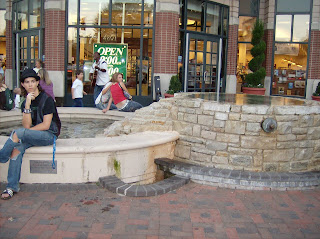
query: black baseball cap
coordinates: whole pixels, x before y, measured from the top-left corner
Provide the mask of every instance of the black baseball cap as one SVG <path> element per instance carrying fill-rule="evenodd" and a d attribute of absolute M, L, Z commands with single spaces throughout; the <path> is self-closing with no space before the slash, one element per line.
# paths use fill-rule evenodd
<path fill-rule="evenodd" d="M 40 77 L 37 74 L 33 69 L 27 69 L 23 71 L 21 75 L 20 82 L 24 82 L 25 79 L 29 77 L 35 78 L 38 81 L 40 81 Z"/>

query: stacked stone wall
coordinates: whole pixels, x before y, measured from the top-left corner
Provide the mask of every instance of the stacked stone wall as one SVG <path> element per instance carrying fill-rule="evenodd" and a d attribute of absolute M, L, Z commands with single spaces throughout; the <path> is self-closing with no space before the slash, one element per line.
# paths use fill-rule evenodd
<path fill-rule="evenodd" d="M 107 130 L 106 134 L 125 134 L 150 130 L 166 131 L 171 130 L 179 132 L 180 136 L 175 149 L 175 158 L 184 161 L 211 167 L 256 171 L 307 171 L 320 169 L 320 106 L 317 102 L 306 101 L 305 105 L 297 106 L 239 105 L 181 97 L 175 97 L 171 99 L 164 99 L 136 112 L 132 118 L 128 118 Z M 267 118 L 274 118 L 277 122 L 277 130 L 271 133 L 265 133 L 261 127 L 261 122 Z"/>

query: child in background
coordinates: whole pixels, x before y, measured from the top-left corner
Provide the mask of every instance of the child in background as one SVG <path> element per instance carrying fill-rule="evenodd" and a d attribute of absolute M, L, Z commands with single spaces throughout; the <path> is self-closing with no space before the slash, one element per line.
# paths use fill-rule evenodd
<path fill-rule="evenodd" d="M 40 81 L 39 83 L 43 91 L 49 96 L 53 98 L 55 102 L 55 97 L 53 91 L 53 84 L 51 80 L 49 79 L 49 75 L 47 71 L 45 69 L 41 68 L 38 72 L 38 76 L 40 77 Z"/>
<path fill-rule="evenodd" d="M 83 107 L 83 100 L 82 102 L 83 94 L 86 95 L 87 95 L 87 93 L 83 91 L 83 71 L 81 70 L 77 70 L 76 73 L 76 77 L 77 77 L 75 81 L 73 82 L 71 90 L 72 96 L 73 101 L 74 99 L 74 107 Z"/>

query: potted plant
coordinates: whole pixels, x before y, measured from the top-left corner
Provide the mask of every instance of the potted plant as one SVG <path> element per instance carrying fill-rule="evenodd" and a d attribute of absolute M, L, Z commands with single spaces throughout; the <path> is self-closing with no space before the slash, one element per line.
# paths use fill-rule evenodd
<path fill-rule="evenodd" d="M 253 57 L 249 63 L 248 66 L 252 73 L 247 74 L 245 77 L 245 83 L 242 88 L 243 93 L 264 95 L 265 91 L 265 88 L 263 88 L 263 82 L 266 75 L 266 71 L 264 67 L 262 67 L 262 63 L 263 63 L 265 59 L 265 55 L 264 53 L 266 48 L 266 44 L 263 39 L 264 33 L 264 24 L 261 20 L 257 20 L 255 24 L 253 29 L 251 43 L 253 47 L 250 51 Z"/>
<path fill-rule="evenodd" d="M 181 83 L 178 77 L 178 75 L 173 75 L 170 80 L 169 86 L 169 90 L 164 94 L 165 98 L 173 97 L 174 95 L 174 93 L 176 93 L 180 91 L 181 91 Z"/>
<path fill-rule="evenodd" d="M 319 82 L 314 93 L 313 92 L 312 98 L 313 100 L 320 101 L 320 82 Z"/>

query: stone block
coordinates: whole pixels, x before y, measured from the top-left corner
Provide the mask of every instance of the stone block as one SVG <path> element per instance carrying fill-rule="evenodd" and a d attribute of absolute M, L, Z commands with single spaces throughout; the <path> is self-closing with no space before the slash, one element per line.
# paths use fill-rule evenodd
<path fill-rule="evenodd" d="M 245 114 L 241 114 L 241 119 L 239 120 L 247 122 L 252 122 L 261 123 L 263 119 L 263 116 L 261 115 L 255 115 Z"/>
<path fill-rule="evenodd" d="M 261 125 L 260 123 L 252 123 L 248 122 L 246 125 L 246 131 L 253 132 L 260 132 L 262 130 Z"/>
<path fill-rule="evenodd" d="M 210 150 L 217 151 L 222 151 L 227 149 L 227 143 L 219 142 L 215 141 L 211 141 L 209 139 L 206 143 L 206 147 Z"/>
<path fill-rule="evenodd" d="M 240 137 L 239 135 L 231 134 L 221 133 L 217 133 L 217 135 L 216 140 L 220 142 L 233 143 L 239 143 L 240 141 Z"/>
<path fill-rule="evenodd" d="M 189 114 L 185 113 L 184 116 L 184 121 L 193 123 L 197 123 L 197 115 L 193 114 Z"/>
<path fill-rule="evenodd" d="M 320 139 L 320 128 L 310 128 L 308 129 L 307 138 L 310 139 L 316 140 Z"/>
<path fill-rule="evenodd" d="M 238 134 L 243 134 L 245 133 L 245 129 L 246 125 L 245 122 L 237 121 L 226 121 L 225 130 L 226 133 L 236 134 L 240 135 Z"/>
<path fill-rule="evenodd" d="M 264 105 L 243 105 L 242 108 L 242 113 L 249 114 L 256 114 L 263 115 L 267 114 L 267 113 L 269 110 L 270 106 Z"/>
<path fill-rule="evenodd" d="M 216 120 L 214 120 L 213 126 L 216 128 L 224 128 L 226 123 L 226 121 Z"/>
<path fill-rule="evenodd" d="M 288 115 L 292 114 L 292 115 L 296 114 L 296 106 L 275 106 L 274 109 L 275 114 L 278 115 Z"/>
<path fill-rule="evenodd" d="M 278 122 L 277 131 L 280 134 L 288 134 L 292 132 L 292 123 L 290 122 Z"/>
<path fill-rule="evenodd" d="M 291 170 L 290 167 L 290 162 L 286 162 L 282 163 L 283 162 L 279 163 L 279 171 L 282 172 L 289 172 Z"/>
<path fill-rule="evenodd" d="M 287 149 L 295 147 L 298 147 L 299 146 L 299 142 L 293 141 L 289 141 L 291 142 L 277 142 L 276 148 L 281 149 Z"/>
<path fill-rule="evenodd" d="M 192 136 L 193 126 L 195 125 L 181 121 L 173 121 L 173 128 L 174 130 L 179 132 L 179 133 L 184 135 L 188 135 Z"/>
<path fill-rule="evenodd" d="M 190 160 L 193 161 L 207 162 L 211 162 L 211 157 L 212 157 L 211 155 L 195 152 L 191 152 Z"/>
<path fill-rule="evenodd" d="M 257 150 L 255 149 L 247 149 L 235 147 L 230 147 L 229 145 L 228 150 L 228 152 L 236 154 L 247 155 L 247 154 L 250 155 L 255 155 L 257 154 Z"/>
<path fill-rule="evenodd" d="M 231 108 L 230 104 L 223 104 L 214 102 L 210 101 L 212 102 L 204 102 L 203 104 L 203 108 L 205 111 L 226 112 L 230 112 L 230 108 Z"/>
<path fill-rule="evenodd" d="M 175 147 L 175 156 L 182 158 L 189 159 L 191 151 L 191 147 L 177 144 Z"/>
<path fill-rule="evenodd" d="M 230 155 L 230 163 L 237 166 L 243 166 L 248 167 L 253 165 L 253 160 L 252 156 L 246 155 Z"/>
<path fill-rule="evenodd" d="M 218 120 L 228 120 L 228 113 L 226 113 L 216 112 L 215 115 L 215 119 Z"/>
<path fill-rule="evenodd" d="M 177 103 L 178 106 L 180 106 L 188 108 L 199 108 L 201 105 L 201 101 L 203 101 L 199 99 L 191 100 L 193 99 L 189 99 L 187 100 L 179 100 Z"/>
<path fill-rule="evenodd" d="M 223 164 L 227 165 L 228 163 L 228 157 L 218 156 L 212 156 L 212 160 L 213 164 Z"/>
<path fill-rule="evenodd" d="M 212 126 L 213 124 L 213 116 L 203 115 L 198 115 L 198 124 L 203 125 Z"/>
<path fill-rule="evenodd" d="M 293 159 L 295 155 L 294 149 L 279 149 L 275 150 L 264 150 L 263 155 L 264 161 L 267 162 L 285 162 L 289 161 Z"/>
<path fill-rule="evenodd" d="M 304 171 L 308 169 L 308 161 L 304 162 L 291 162 L 290 165 L 290 169 L 294 171 Z"/>
<path fill-rule="evenodd" d="M 188 108 L 180 107 L 179 106 L 178 111 L 181 112 L 190 114 L 194 114 L 197 112 L 195 111 L 197 110 Z"/>
<path fill-rule="evenodd" d="M 195 137 L 200 137 L 201 133 L 201 126 L 199 125 L 194 125 L 193 128 L 193 134 L 191 134 Z"/>
<path fill-rule="evenodd" d="M 307 134 L 308 129 L 306 128 L 305 128 L 296 127 L 292 128 L 292 134 L 299 135 L 303 135 Z"/>
<path fill-rule="evenodd" d="M 215 140 L 216 138 L 217 133 L 211 131 L 203 130 L 201 132 L 201 137 L 206 139 Z"/>
<path fill-rule="evenodd" d="M 215 114 L 215 112 L 213 111 L 204 111 L 200 114 L 206 115 L 210 115 L 214 116 Z M 199 114 L 198 112 L 197 114 Z"/>
<path fill-rule="evenodd" d="M 313 126 L 315 127 L 319 127 L 320 125 L 320 115 L 314 115 L 314 119 Z"/>
<path fill-rule="evenodd" d="M 182 140 L 180 141 L 185 141 L 191 143 L 205 144 L 206 142 L 207 141 L 201 138 L 194 137 L 188 136 L 180 135 L 179 141 Z"/>
<path fill-rule="evenodd" d="M 240 116 L 242 116 L 238 113 L 230 113 L 229 116 L 229 120 L 231 120 L 235 121 L 240 120 Z"/>
<path fill-rule="evenodd" d="M 297 160 L 307 160 L 311 158 L 312 158 L 313 154 L 313 148 L 295 148 L 295 155 L 294 159 Z"/>
<path fill-rule="evenodd" d="M 292 122 L 297 121 L 299 120 L 299 116 L 295 115 L 276 115 L 275 118 L 277 121 L 278 122 Z"/>
<path fill-rule="evenodd" d="M 263 156 L 261 155 L 254 155 L 253 158 L 253 166 L 256 167 L 261 167 L 263 162 Z"/>
<path fill-rule="evenodd" d="M 241 111 L 241 106 L 239 105 L 231 105 L 231 112 L 240 113 Z"/>
<path fill-rule="evenodd" d="M 296 135 L 292 134 L 287 134 L 285 135 L 277 135 L 277 141 L 280 142 L 291 141 L 295 141 L 296 139 Z"/>
<path fill-rule="evenodd" d="M 315 143 L 314 140 L 303 140 L 299 142 L 299 147 L 304 148 L 313 148 Z"/>
<path fill-rule="evenodd" d="M 278 164 L 274 163 L 264 163 L 263 166 L 263 170 L 269 172 L 277 172 L 278 170 Z"/>
<path fill-rule="evenodd" d="M 184 119 L 184 113 L 180 113 L 180 111 L 177 115 L 177 119 L 181 121 L 185 120 Z"/>
<path fill-rule="evenodd" d="M 245 148 L 254 149 L 266 149 L 264 150 L 271 149 L 275 149 L 276 147 L 276 139 L 272 137 L 251 136 L 241 136 L 241 147 Z"/>
<path fill-rule="evenodd" d="M 303 128 L 304 127 L 310 127 L 312 126 L 314 121 L 313 120 L 313 116 L 309 115 L 302 115 L 304 116 L 300 116 L 299 119 L 298 125 Z"/>

